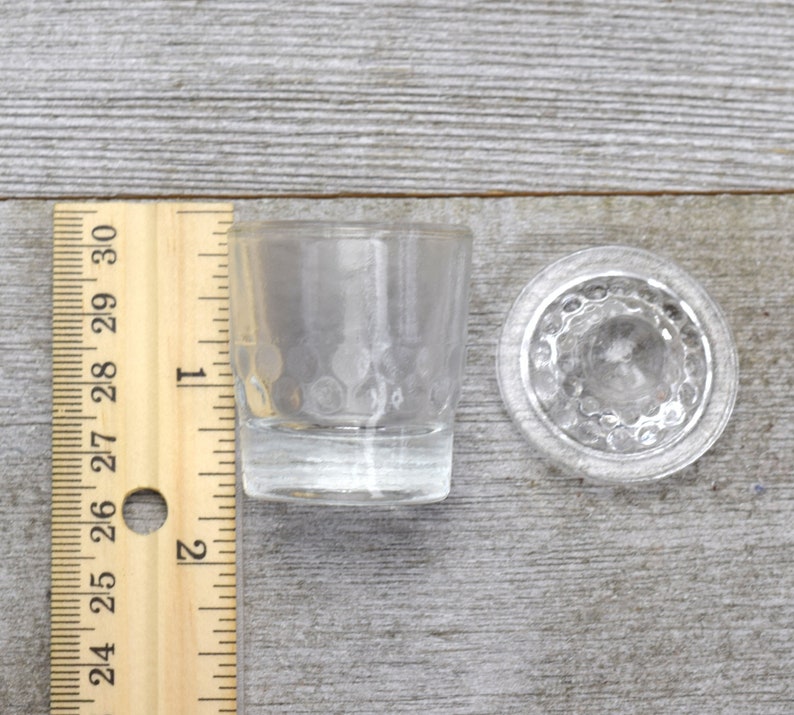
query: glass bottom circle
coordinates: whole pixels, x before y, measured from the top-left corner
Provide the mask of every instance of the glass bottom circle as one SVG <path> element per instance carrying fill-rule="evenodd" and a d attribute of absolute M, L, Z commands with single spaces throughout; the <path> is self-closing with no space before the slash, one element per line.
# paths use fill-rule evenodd
<path fill-rule="evenodd" d="M 665 287 L 645 279 L 622 275 L 602 275 L 565 288 L 545 306 L 522 349 L 521 360 L 528 363 L 525 371 L 529 378 L 527 388 L 550 423 L 573 439 L 594 449 L 625 454 L 639 453 L 663 447 L 684 436 L 695 423 L 710 393 L 711 348 L 696 316 L 682 300 Z"/>

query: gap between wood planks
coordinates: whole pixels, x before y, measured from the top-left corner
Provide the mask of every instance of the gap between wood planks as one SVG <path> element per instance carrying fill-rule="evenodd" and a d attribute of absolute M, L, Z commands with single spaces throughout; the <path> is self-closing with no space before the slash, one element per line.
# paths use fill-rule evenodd
<path fill-rule="evenodd" d="M 515 198 L 530 197 L 534 198 L 591 197 L 674 197 L 697 196 L 704 197 L 715 196 L 781 196 L 794 195 L 794 188 L 780 189 L 651 190 L 633 191 L 610 191 L 606 190 L 545 192 L 539 191 L 519 191 L 497 190 L 481 192 L 350 192 L 328 193 L 210 193 L 164 193 L 160 194 L 116 193 L 106 195 L 10 196 L 0 197 L 0 202 L 19 201 L 193 201 L 220 200 L 328 200 L 351 199 L 462 199 Z"/>

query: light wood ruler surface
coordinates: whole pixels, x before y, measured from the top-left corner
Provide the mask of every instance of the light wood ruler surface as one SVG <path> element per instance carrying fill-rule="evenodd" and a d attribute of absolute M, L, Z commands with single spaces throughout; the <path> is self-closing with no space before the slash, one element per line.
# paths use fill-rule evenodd
<path fill-rule="evenodd" d="M 233 217 L 228 204 L 168 203 L 77 203 L 56 205 L 54 212 L 51 692 L 51 715 L 198 715 L 236 712 L 236 572 L 234 398 L 228 355 L 228 268 L 226 234 Z M 168 506 L 164 524 L 150 533 L 137 533 L 125 520 L 124 504 L 144 489 Z"/>

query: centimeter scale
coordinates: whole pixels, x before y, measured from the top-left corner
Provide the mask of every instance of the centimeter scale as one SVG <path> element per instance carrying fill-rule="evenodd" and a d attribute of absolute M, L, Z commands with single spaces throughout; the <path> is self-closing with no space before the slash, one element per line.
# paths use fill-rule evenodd
<path fill-rule="evenodd" d="M 228 267 L 226 235 L 233 218 L 231 205 L 183 203 L 59 203 L 54 209 L 51 715 L 198 715 L 237 712 L 234 393 L 228 355 Z M 168 508 L 164 523 L 152 533 L 138 533 L 125 522 L 125 503 L 143 490 Z"/>

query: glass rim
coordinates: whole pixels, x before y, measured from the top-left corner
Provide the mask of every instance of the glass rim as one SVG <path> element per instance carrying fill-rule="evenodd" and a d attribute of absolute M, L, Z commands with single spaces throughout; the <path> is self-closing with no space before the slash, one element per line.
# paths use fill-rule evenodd
<path fill-rule="evenodd" d="M 398 239 L 407 235 L 422 239 L 431 239 L 453 240 L 470 242 L 474 239 L 471 230 L 463 224 L 450 224 L 437 222 L 387 221 L 283 220 L 253 220 L 233 223 L 229 231 L 229 236 L 237 240 L 254 241 L 279 237 L 288 237 L 294 239 L 354 239 L 391 238 Z"/>

